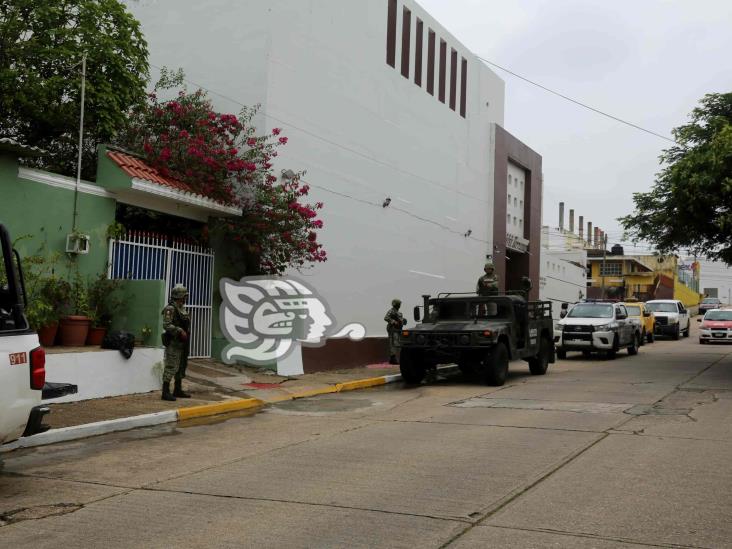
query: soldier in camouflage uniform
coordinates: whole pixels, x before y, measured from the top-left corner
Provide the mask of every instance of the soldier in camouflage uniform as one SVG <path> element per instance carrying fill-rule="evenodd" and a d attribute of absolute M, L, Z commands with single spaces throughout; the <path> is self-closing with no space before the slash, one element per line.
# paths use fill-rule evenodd
<path fill-rule="evenodd" d="M 484 269 L 485 274 L 478 279 L 476 293 L 481 296 L 487 296 L 496 295 L 499 291 L 499 282 L 498 277 L 495 273 L 494 264 L 489 262 L 485 264 Z"/>
<path fill-rule="evenodd" d="M 392 306 L 386 314 L 384 318 L 385 322 L 387 322 L 387 331 L 389 342 L 390 364 L 398 364 L 397 357 L 396 357 L 399 335 L 402 327 L 407 323 L 399 309 L 401 305 L 401 300 L 397 299 L 393 299 L 391 303 Z"/>
<path fill-rule="evenodd" d="M 162 396 L 162 400 L 174 401 L 178 398 L 190 398 L 190 394 L 185 393 L 182 389 L 182 380 L 185 376 L 189 350 L 190 315 L 185 308 L 185 302 L 188 295 L 187 289 L 183 285 L 179 284 L 172 289 L 170 303 L 162 310 L 163 322 L 163 342 L 165 346 L 165 351 Z M 174 393 L 170 393 L 170 381 L 175 376 L 175 382 Z"/>

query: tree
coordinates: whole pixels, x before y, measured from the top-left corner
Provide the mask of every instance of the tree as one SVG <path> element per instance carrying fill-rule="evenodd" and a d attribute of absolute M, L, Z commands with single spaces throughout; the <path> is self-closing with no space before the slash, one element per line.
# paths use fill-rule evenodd
<path fill-rule="evenodd" d="M 49 155 L 36 161 L 38 166 L 67 175 L 75 175 L 77 163 L 82 53 L 87 52 L 85 116 L 85 138 L 83 146 L 83 175 L 87 178 L 94 178 L 96 163 L 96 146 L 102 142 L 108 142 L 124 124 L 127 113 L 134 104 L 144 100 L 148 75 L 147 46 L 139 24 L 119 0 L 0 0 L 0 135 L 48 150 Z"/>
<path fill-rule="evenodd" d="M 128 127 L 119 136 L 116 143 L 123 148 L 138 154 L 161 174 L 182 181 L 194 192 L 228 205 L 237 205 L 243 209 L 243 217 L 214 220 L 212 230 L 227 244 L 226 253 L 246 274 L 280 274 L 290 267 L 297 268 L 326 260 L 326 254 L 317 240 L 317 232 L 323 225 L 316 212 L 324 206 L 321 202 L 313 205 L 304 202 L 310 187 L 302 182 L 303 173 L 288 173 L 281 183 L 273 173 L 272 160 L 279 155 L 277 149 L 286 145 L 288 140 L 277 127 L 269 135 L 258 135 L 251 122 L 258 108 L 244 108 L 239 116 L 216 112 L 203 89 L 191 92 L 183 88 L 170 99 L 160 99 L 159 94 L 169 96 L 169 90 L 183 85 L 183 72 L 170 72 L 164 69 L 160 80 L 146 102 L 130 112 Z"/>
<path fill-rule="evenodd" d="M 663 254 L 683 248 L 693 253 L 732 264 L 732 93 L 706 95 L 690 115 L 690 122 L 673 130 L 674 139 L 678 144 L 665 151 L 660 159 L 664 167 L 658 175 L 651 191 L 634 194 L 635 212 L 619 219 L 627 233 L 634 241 L 643 240 L 652 243 Z"/>

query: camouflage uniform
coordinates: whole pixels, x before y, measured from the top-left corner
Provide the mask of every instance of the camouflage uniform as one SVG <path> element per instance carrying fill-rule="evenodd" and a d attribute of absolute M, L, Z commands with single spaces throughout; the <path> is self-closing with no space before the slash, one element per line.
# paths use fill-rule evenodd
<path fill-rule="evenodd" d="M 499 291 L 499 281 L 498 277 L 495 273 L 494 265 L 491 263 L 486 263 L 484 267 L 485 274 L 478 279 L 476 290 L 476 293 L 481 296 L 485 296 L 496 295 Z"/>
<path fill-rule="evenodd" d="M 392 302 L 392 307 L 385 315 L 384 320 L 387 324 L 387 331 L 389 343 L 389 351 L 390 357 L 389 362 L 393 364 L 398 364 L 396 356 L 399 341 L 399 335 L 402 327 L 407 323 L 399 309 L 401 305 L 401 301 L 395 298 Z"/>
<path fill-rule="evenodd" d="M 163 337 L 165 346 L 163 382 L 163 400 L 175 400 L 175 397 L 186 398 L 191 396 L 182 391 L 182 380 L 185 376 L 189 351 L 189 344 L 190 316 L 184 305 L 184 301 L 188 294 L 187 290 L 181 285 L 177 285 L 171 292 L 171 298 L 169 304 L 162 310 L 164 333 Z M 172 378 L 175 378 L 175 385 L 174 394 L 170 394 L 169 385 Z"/>

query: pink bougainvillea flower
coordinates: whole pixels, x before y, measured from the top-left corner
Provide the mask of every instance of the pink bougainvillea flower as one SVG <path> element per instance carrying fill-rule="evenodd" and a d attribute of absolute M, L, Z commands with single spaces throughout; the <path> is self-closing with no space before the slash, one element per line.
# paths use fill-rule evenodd
<path fill-rule="evenodd" d="M 288 138 L 286 137 L 280 137 L 279 139 L 279 143 L 283 145 L 287 144 L 288 140 Z"/>
<path fill-rule="evenodd" d="M 280 134 L 282 130 L 280 129 L 282 128 L 274 128 L 273 127 L 272 134 L 276 136 Z"/>

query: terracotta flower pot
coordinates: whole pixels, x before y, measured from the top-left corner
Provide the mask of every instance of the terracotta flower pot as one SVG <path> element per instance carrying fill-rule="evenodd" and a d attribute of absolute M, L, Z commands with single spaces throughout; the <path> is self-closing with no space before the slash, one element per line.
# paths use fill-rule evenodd
<path fill-rule="evenodd" d="M 86 345 L 91 346 L 100 346 L 107 331 L 107 329 L 102 327 L 103 328 L 95 327 L 90 327 L 86 341 Z"/>
<path fill-rule="evenodd" d="M 85 316 L 69 316 L 61 319 L 59 326 L 59 330 L 60 342 L 62 346 L 76 347 L 77 346 L 84 346 L 88 335 L 91 319 Z"/>
<path fill-rule="evenodd" d="M 58 322 L 54 322 L 56 323 L 41 328 L 38 332 L 39 339 L 41 346 L 45 347 L 49 347 L 53 346 L 55 341 L 59 326 Z"/>

